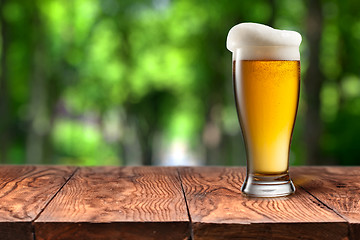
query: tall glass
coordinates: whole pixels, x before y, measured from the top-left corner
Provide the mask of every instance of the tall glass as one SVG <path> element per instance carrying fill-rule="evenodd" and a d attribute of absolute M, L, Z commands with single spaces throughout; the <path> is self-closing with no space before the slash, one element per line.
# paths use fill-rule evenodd
<path fill-rule="evenodd" d="M 233 80 L 235 97 L 238 115 L 246 147 L 247 159 L 247 176 L 242 188 L 243 193 L 249 196 L 262 197 L 276 197 L 285 196 L 293 193 L 295 188 L 288 174 L 289 166 L 289 154 L 294 124 L 297 112 L 300 83 L 300 61 L 296 60 L 286 60 L 283 55 L 280 58 L 273 54 L 278 52 L 283 53 L 288 51 L 290 47 L 286 46 L 267 46 L 268 47 L 243 48 L 236 49 L 233 53 Z M 250 55 L 252 56 L 248 61 L 244 56 Z M 269 56 L 263 55 L 263 53 L 270 53 Z M 259 53 L 257 58 L 256 51 Z"/>

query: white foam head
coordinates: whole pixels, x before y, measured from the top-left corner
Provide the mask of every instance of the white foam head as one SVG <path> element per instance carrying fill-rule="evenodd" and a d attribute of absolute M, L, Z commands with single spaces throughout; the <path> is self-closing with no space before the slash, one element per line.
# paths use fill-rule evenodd
<path fill-rule="evenodd" d="M 241 23 L 231 28 L 227 37 L 227 48 L 233 53 L 233 57 L 239 60 L 300 60 L 299 46 L 302 39 L 300 34 L 294 31 L 278 30 L 265 25 L 254 23 Z"/>

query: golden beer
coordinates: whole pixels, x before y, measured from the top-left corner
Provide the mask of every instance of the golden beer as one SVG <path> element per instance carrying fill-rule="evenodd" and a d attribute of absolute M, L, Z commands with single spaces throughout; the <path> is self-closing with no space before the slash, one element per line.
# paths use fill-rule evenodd
<path fill-rule="evenodd" d="M 279 175 L 286 174 L 288 170 L 289 154 L 291 138 L 297 110 L 299 93 L 300 77 L 300 61 L 262 60 L 242 60 L 233 62 L 233 71 L 234 89 L 237 109 L 241 127 L 246 145 L 248 173 L 258 175 Z"/>

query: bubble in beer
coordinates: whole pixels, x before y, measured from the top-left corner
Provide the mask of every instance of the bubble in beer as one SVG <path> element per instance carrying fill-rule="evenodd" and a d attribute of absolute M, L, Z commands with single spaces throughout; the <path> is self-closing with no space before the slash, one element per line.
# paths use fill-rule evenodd
<path fill-rule="evenodd" d="M 301 36 L 298 32 L 285 30 L 279 30 L 265 25 L 254 23 L 241 23 L 231 28 L 227 37 L 227 48 L 232 52 L 240 51 L 242 53 L 238 54 L 238 60 L 289 60 L 300 60 L 299 47 L 302 39 Z"/>

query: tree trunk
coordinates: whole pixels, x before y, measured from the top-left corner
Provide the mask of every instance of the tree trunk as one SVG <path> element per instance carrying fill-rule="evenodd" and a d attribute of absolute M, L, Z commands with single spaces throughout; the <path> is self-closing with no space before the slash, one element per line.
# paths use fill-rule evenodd
<path fill-rule="evenodd" d="M 320 53 L 320 47 L 323 24 L 323 19 L 321 6 L 321 2 L 318 0 L 312 0 L 308 2 L 308 10 L 306 30 L 306 36 L 308 41 L 309 51 L 309 67 L 306 73 L 305 79 L 304 79 L 307 104 L 305 115 L 305 124 L 304 137 L 307 154 L 306 163 L 312 165 L 316 164 L 317 165 L 322 163 L 320 147 L 319 143 L 322 132 L 322 122 L 320 116 L 320 91 L 325 78 L 320 70 L 320 61 L 319 57 Z"/>
<path fill-rule="evenodd" d="M 10 142 L 11 135 L 10 134 L 11 115 L 9 109 L 9 98 L 8 83 L 7 58 L 9 46 L 9 27 L 3 14 L 0 14 L 1 34 L 1 65 L 0 88 L 0 132 L 1 130 L 0 137 L 0 163 L 6 163 L 7 159 L 7 153 Z M 3 13 L 5 4 L 8 1 L 4 0 L 0 0 L 0 9 L 1 13 Z"/>
<path fill-rule="evenodd" d="M 50 141 L 48 137 L 50 127 L 50 123 L 48 107 L 48 97 L 46 75 L 44 64 L 46 61 L 46 53 L 44 50 L 44 37 L 41 20 L 39 16 L 39 10 L 34 2 L 34 12 L 32 16 L 33 20 L 32 26 L 37 29 L 32 37 L 32 69 L 30 85 L 29 113 L 29 123 L 26 146 L 26 162 L 33 164 L 40 164 L 44 163 L 45 155 L 46 141 Z"/>
<path fill-rule="evenodd" d="M 276 27 L 273 25 L 275 24 L 275 20 L 277 16 L 277 5 L 275 0 L 269 0 L 269 2 L 271 9 L 271 13 L 270 17 L 268 21 L 268 25 L 272 27 Z"/>

